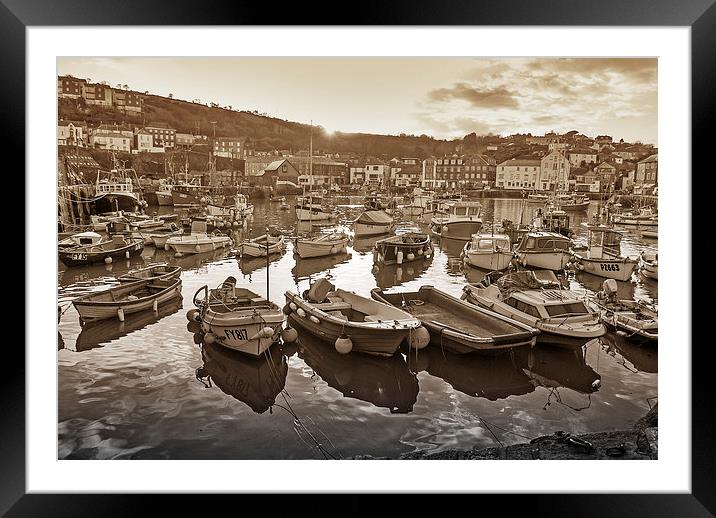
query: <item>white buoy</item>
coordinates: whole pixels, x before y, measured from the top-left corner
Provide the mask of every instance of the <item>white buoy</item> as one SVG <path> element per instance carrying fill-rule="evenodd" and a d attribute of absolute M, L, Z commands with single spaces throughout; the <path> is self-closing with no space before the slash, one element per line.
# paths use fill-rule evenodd
<path fill-rule="evenodd" d="M 180 252 L 176 252 L 174 255 L 175 258 L 179 258 L 183 256 L 184 255 Z"/>
<path fill-rule="evenodd" d="M 305 309 L 304 311 L 303 308 L 298 308 L 296 312 L 301 317 L 305 317 L 306 315 Z"/>
<path fill-rule="evenodd" d="M 233 223 L 233 227 L 238 228 L 240 225 L 241 224 L 237 221 L 239 220 L 235 220 Z"/>
<path fill-rule="evenodd" d="M 289 307 L 292 309 L 290 310 L 296 311 L 298 307 L 297 306 L 294 302 L 290 302 L 289 305 Z"/>
<path fill-rule="evenodd" d="M 282 330 L 281 335 L 282 340 L 287 343 L 291 343 L 296 341 L 298 337 L 298 333 L 295 328 L 289 327 L 285 328 L 287 329 Z"/>
<path fill-rule="evenodd" d="M 429 331 L 422 325 L 417 328 L 411 331 L 409 337 L 409 345 L 411 349 L 421 349 L 425 347 L 429 344 L 430 340 L 430 336 Z"/>
<path fill-rule="evenodd" d="M 165 243 L 164 248 L 165 251 L 169 251 L 170 250 L 170 246 L 169 245 Z"/>
<path fill-rule="evenodd" d="M 347 335 L 343 334 L 336 339 L 334 346 L 337 352 L 341 354 L 347 354 L 351 352 L 353 345 L 352 340 Z"/>
<path fill-rule="evenodd" d="M 200 246 L 198 243 L 195 247 L 195 250 L 198 254 L 201 250 Z"/>
<path fill-rule="evenodd" d="M 204 343 L 208 344 L 212 344 L 216 342 L 216 337 L 213 333 L 209 332 L 204 335 Z"/>
<path fill-rule="evenodd" d="M 112 257 L 106 257 L 104 260 L 105 263 L 107 264 L 111 264 L 112 262 Z"/>
<path fill-rule="evenodd" d="M 120 322 L 124 322 L 125 321 L 124 312 L 122 308 L 120 306 L 117 311 L 117 315 Z"/>
<path fill-rule="evenodd" d="M 593 381 L 591 385 L 593 389 L 594 388 L 597 389 L 601 386 L 601 380 L 599 379 L 597 379 Z"/>
<path fill-rule="evenodd" d="M 128 251 L 125 252 L 125 256 L 128 260 L 130 257 L 130 252 Z"/>
<path fill-rule="evenodd" d="M 153 311 L 156 312 L 158 311 L 158 301 L 156 298 L 153 302 Z"/>
<path fill-rule="evenodd" d="M 317 324 L 320 324 L 320 319 L 317 317 L 313 315 L 312 314 L 309 318 L 311 321 Z"/>
<path fill-rule="evenodd" d="M 403 260 L 403 254 L 402 250 L 399 250 L 396 255 L 396 261 L 398 265 L 402 264 Z"/>
<path fill-rule="evenodd" d="M 424 254 L 424 250 L 421 248 L 417 250 L 417 254 L 420 256 L 422 256 Z"/>
<path fill-rule="evenodd" d="M 414 260 L 416 256 L 411 252 L 407 254 L 407 260 L 410 261 Z"/>

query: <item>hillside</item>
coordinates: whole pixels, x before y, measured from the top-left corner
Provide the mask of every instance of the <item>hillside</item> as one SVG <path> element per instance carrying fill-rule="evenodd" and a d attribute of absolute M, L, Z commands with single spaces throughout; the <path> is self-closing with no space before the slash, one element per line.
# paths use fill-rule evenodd
<path fill-rule="evenodd" d="M 205 105 L 153 95 L 144 95 L 144 114 L 125 114 L 117 110 L 87 104 L 82 100 L 59 99 L 59 118 L 84 121 L 91 125 L 110 123 L 140 125 L 153 122 L 164 122 L 182 133 L 196 133 L 198 127 L 201 134 L 213 136 L 212 120 L 216 123 L 216 136 L 239 137 L 247 140 L 247 149 L 254 149 L 258 151 L 287 150 L 294 153 L 308 149 L 310 125 L 260 115 L 255 113 Z M 454 141 L 438 140 L 426 135 L 418 136 L 404 135 L 400 136 L 337 132 L 329 137 L 318 126 L 313 128 L 313 150 L 324 153 L 354 153 L 363 157 L 373 156 L 388 159 L 395 157 L 413 157 L 422 158 L 432 155 L 441 155 L 454 152 L 461 139 Z"/>

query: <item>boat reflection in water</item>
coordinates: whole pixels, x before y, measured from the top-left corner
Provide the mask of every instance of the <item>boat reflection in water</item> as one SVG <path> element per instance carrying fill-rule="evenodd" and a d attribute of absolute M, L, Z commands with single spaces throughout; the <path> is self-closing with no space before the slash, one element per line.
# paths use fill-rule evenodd
<path fill-rule="evenodd" d="M 63 271 L 60 271 L 59 286 L 63 287 L 93 281 L 102 281 L 104 277 L 113 277 L 122 275 L 133 269 L 145 266 L 147 258 L 152 256 L 141 256 L 134 256 L 129 259 L 114 260 L 111 264 L 95 264 L 84 266 L 81 268 L 69 268 Z"/>
<path fill-rule="evenodd" d="M 408 262 L 401 265 L 386 265 L 383 263 L 375 263 L 372 268 L 372 272 L 378 287 L 383 288 L 389 288 L 416 279 L 426 272 L 433 260 L 433 255 L 428 259 L 424 258 L 419 260 Z"/>
<path fill-rule="evenodd" d="M 242 256 L 239 262 L 240 271 L 245 275 L 249 275 L 259 269 L 266 267 L 267 263 L 272 263 L 280 259 L 284 254 L 286 250 L 280 250 L 282 251 L 270 255 L 267 262 L 266 256 L 258 257 Z"/>
<path fill-rule="evenodd" d="M 575 279 L 586 288 L 591 291 L 596 293 L 602 289 L 602 285 L 605 279 L 601 277 L 582 271 L 577 271 L 575 275 Z M 617 292 L 616 298 L 620 300 L 634 300 L 634 283 L 616 280 Z"/>
<path fill-rule="evenodd" d="M 309 366 L 331 387 L 342 393 L 345 397 L 366 401 L 378 407 L 387 408 L 393 413 L 408 413 L 412 411 L 418 395 L 418 383 L 416 375 L 409 370 L 402 354 L 396 354 L 388 358 L 377 357 L 356 353 L 342 355 L 336 351 L 332 344 L 322 342 L 308 333 L 299 333 L 298 346 L 298 356 Z"/>
<path fill-rule="evenodd" d="M 348 263 L 352 256 L 351 252 L 347 252 L 328 256 L 303 259 L 294 253 L 295 264 L 291 271 L 295 280 L 302 280 L 318 273 L 324 272 L 340 264 Z"/>
<path fill-rule="evenodd" d="M 174 252 L 169 252 L 162 250 L 158 250 L 153 257 L 154 261 L 166 262 L 171 266 L 181 266 L 184 271 L 198 268 L 203 265 L 212 262 L 225 258 L 234 257 L 235 254 L 231 251 L 229 247 L 225 247 L 213 251 L 191 254 L 186 254 L 180 257 L 175 257 Z"/>
<path fill-rule="evenodd" d="M 612 356 L 619 354 L 625 359 L 629 361 L 637 371 L 649 373 L 658 373 L 658 355 L 657 348 L 649 345 L 639 345 L 632 342 L 625 338 L 612 333 L 608 333 L 600 338 L 603 349 Z"/>
<path fill-rule="evenodd" d="M 79 352 L 85 351 L 108 344 L 112 341 L 141 329 L 179 311 L 183 306 L 182 297 L 177 297 L 157 307 L 156 313 L 150 309 L 145 311 L 126 315 L 123 322 L 117 319 L 107 319 L 89 323 L 83 326 L 74 344 L 74 351 Z M 65 348 L 69 350 L 73 349 L 65 343 Z"/>
<path fill-rule="evenodd" d="M 381 239 L 395 235 L 392 233 L 385 233 L 385 234 L 374 236 L 353 236 L 353 242 L 352 247 L 356 252 L 367 253 L 372 253 L 374 247 L 376 242 Z"/>
<path fill-rule="evenodd" d="M 571 349 L 556 348 L 538 345 L 531 349 L 515 351 L 515 361 L 531 379 L 535 385 L 550 388 L 565 387 L 584 394 L 590 394 L 598 390 L 598 384 L 594 381 L 601 380 L 601 376 L 586 363 L 586 347 Z M 593 341 L 592 345 L 598 343 Z"/>
<path fill-rule="evenodd" d="M 202 355 L 203 365 L 196 370 L 196 378 L 206 384 L 211 382 L 226 394 L 244 403 L 257 413 L 263 413 L 275 403 L 277 397 L 285 385 L 288 371 L 287 354 L 279 347 L 275 346 L 270 348 L 261 356 L 256 358 L 231 350 L 220 345 L 202 343 Z"/>
<path fill-rule="evenodd" d="M 456 354 L 441 350 L 439 346 L 432 345 L 408 356 L 408 362 L 411 368 L 416 371 L 425 371 L 431 375 L 442 379 L 455 389 L 470 396 L 486 398 L 491 401 L 502 399 L 515 395 L 523 395 L 533 392 L 535 387 L 530 378 L 517 363 L 515 353 L 523 348 L 511 350 L 506 354 L 491 356 L 471 354 Z"/>

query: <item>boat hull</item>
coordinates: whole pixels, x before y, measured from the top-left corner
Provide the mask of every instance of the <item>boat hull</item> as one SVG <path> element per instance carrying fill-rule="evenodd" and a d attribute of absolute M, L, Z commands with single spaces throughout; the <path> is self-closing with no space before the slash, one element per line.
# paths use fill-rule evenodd
<path fill-rule="evenodd" d="M 173 232 L 160 234 L 160 233 L 155 234 L 151 233 L 149 235 L 153 243 L 156 248 L 161 249 L 165 248 L 169 238 L 183 235 L 183 229 L 179 229 Z"/>
<path fill-rule="evenodd" d="M 172 285 L 153 296 L 139 299 L 134 301 L 127 301 L 108 303 L 99 303 L 90 301 L 78 300 L 73 301 L 73 304 L 77 310 L 83 322 L 89 322 L 106 319 L 118 318 L 120 308 L 125 316 L 127 315 L 144 311 L 149 310 L 173 299 L 181 296 L 181 280 L 177 279 Z M 155 281 L 139 281 L 139 284 L 153 282 Z M 135 283 L 131 283 L 125 286 L 130 286 Z"/>
<path fill-rule="evenodd" d="M 354 232 L 356 236 L 374 236 L 386 234 L 392 232 L 395 227 L 395 223 L 377 224 L 369 224 L 354 222 Z"/>
<path fill-rule="evenodd" d="M 204 195 L 198 194 L 181 192 L 174 190 L 171 193 L 172 200 L 172 204 L 179 207 L 194 206 L 201 206 L 201 197 Z"/>
<path fill-rule="evenodd" d="M 265 244 L 251 242 L 251 241 L 240 243 L 240 253 L 242 257 L 265 257 L 280 252 L 283 248 L 284 242 L 282 236 L 281 239 L 275 243 L 269 245 L 268 250 Z"/>
<path fill-rule="evenodd" d="M 518 257 L 522 265 L 537 268 L 557 271 L 565 269 L 572 258 L 571 254 L 563 251 L 543 252 L 536 252 L 527 251 L 523 252 L 518 252 Z"/>
<path fill-rule="evenodd" d="M 478 233 L 482 226 L 482 221 L 478 219 L 470 221 L 451 221 L 441 222 L 437 220 L 432 223 L 431 228 L 434 234 L 442 238 L 470 241 L 472 234 Z"/>
<path fill-rule="evenodd" d="M 323 257 L 347 252 L 348 237 L 342 239 L 329 242 L 317 242 L 314 240 L 297 240 L 296 250 L 299 257 L 303 259 L 310 258 Z"/>
<path fill-rule="evenodd" d="M 94 209 L 96 214 L 101 214 L 119 211 L 131 212 L 136 211 L 139 204 L 139 201 L 133 193 L 112 192 L 101 195 L 93 200 Z"/>
<path fill-rule="evenodd" d="M 425 236 L 425 241 L 414 243 L 407 243 L 399 242 L 394 238 L 390 238 L 376 242 L 374 250 L 374 262 L 387 265 L 402 264 L 410 262 L 423 260 L 427 257 L 429 258 L 432 254 L 432 249 L 429 237 Z M 403 252 L 400 256 L 398 252 Z"/>
<path fill-rule="evenodd" d="M 166 244 L 177 253 L 188 254 L 203 253 L 230 246 L 231 241 L 228 236 L 222 236 L 202 237 L 198 238 L 194 236 L 175 236 L 168 239 Z"/>
<path fill-rule="evenodd" d="M 575 204 L 569 204 L 561 205 L 559 208 L 564 211 L 570 211 L 574 212 L 579 211 L 584 211 L 588 209 L 590 202 L 588 201 L 584 201 L 586 202 Z"/>
<path fill-rule="evenodd" d="M 162 206 L 174 206 L 173 200 L 173 196 L 172 198 L 171 192 L 156 191 L 155 193 L 157 201 L 157 205 Z"/>
<path fill-rule="evenodd" d="M 204 333 L 212 333 L 216 339 L 216 343 L 224 347 L 256 357 L 260 356 L 278 340 L 285 316 L 278 307 L 274 311 L 256 313 L 252 307 L 250 310 L 222 313 L 215 312 L 209 308 L 202 316 L 201 327 Z M 265 336 L 262 331 L 268 327 L 274 332 L 269 336 Z"/>
<path fill-rule="evenodd" d="M 493 252 L 483 253 L 470 251 L 464 254 L 464 262 L 470 266 L 491 271 L 501 271 L 509 267 L 512 262 L 513 258 L 512 252 Z"/>
<path fill-rule="evenodd" d="M 638 262 L 629 258 L 609 259 L 589 259 L 576 255 L 577 262 L 574 266 L 580 270 L 600 277 L 622 281 L 628 281 L 631 277 L 634 270 Z"/>
<path fill-rule="evenodd" d="M 303 221 L 316 221 L 327 220 L 331 219 L 332 215 L 331 213 L 326 212 L 321 209 L 315 208 L 310 209 L 298 207 L 296 209 L 296 216 L 298 220 Z"/>
<path fill-rule="evenodd" d="M 126 246 L 112 250 L 106 251 L 91 252 L 75 251 L 70 249 L 66 250 L 61 250 L 59 254 L 60 259 L 67 267 L 80 266 L 105 262 L 106 258 L 117 259 L 127 259 L 141 254 L 144 248 L 144 244 L 142 240 L 138 240 Z"/>

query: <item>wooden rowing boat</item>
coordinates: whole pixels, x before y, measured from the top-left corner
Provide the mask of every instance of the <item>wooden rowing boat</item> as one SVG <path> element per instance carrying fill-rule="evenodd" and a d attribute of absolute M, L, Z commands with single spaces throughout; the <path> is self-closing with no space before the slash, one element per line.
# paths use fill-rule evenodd
<path fill-rule="evenodd" d="M 125 239 L 125 237 L 120 235 L 114 235 L 110 241 L 101 242 L 97 244 L 83 245 L 65 248 L 59 251 L 59 259 L 67 266 L 83 266 L 91 264 L 106 262 L 111 262 L 116 259 L 127 259 L 141 254 L 144 248 L 144 243 L 142 238 L 135 238 Z"/>
<path fill-rule="evenodd" d="M 88 294 L 73 300 L 73 304 L 78 312 L 82 321 L 87 322 L 105 319 L 116 318 L 123 322 L 125 315 L 152 309 L 156 312 L 159 305 L 176 297 L 181 297 L 181 279 L 154 279 L 142 280 L 124 284 L 105 290 Z"/>
<path fill-rule="evenodd" d="M 182 268 L 179 266 L 170 266 L 165 263 L 163 263 L 138 269 L 131 270 L 125 274 L 117 278 L 120 282 L 132 282 L 140 280 L 161 279 L 179 278 Z"/>
<path fill-rule="evenodd" d="M 330 232 L 313 239 L 297 239 L 296 246 L 296 251 L 300 258 L 311 258 L 328 256 L 346 252 L 349 239 L 348 235 L 342 232 Z"/>
<path fill-rule="evenodd" d="M 505 350 L 526 345 L 531 346 L 535 344 L 538 330 L 528 325 L 468 303 L 430 286 L 423 286 L 416 292 L 405 292 L 385 293 L 379 288 L 375 288 L 370 292 L 374 299 L 400 308 L 419 319 L 430 333 L 431 344 L 437 345 L 455 353 L 486 352 Z"/>
<path fill-rule="evenodd" d="M 432 253 L 432 249 L 430 237 L 426 234 L 417 232 L 409 232 L 386 238 L 376 241 L 374 249 L 374 261 L 377 263 L 384 263 L 385 265 L 400 264 L 407 262 L 429 258 Z"/>
<path fill-rule="evenodd" d="M 339 352 L 346 353 L 352 351 L 383 356 L 392 356 L 405 340 L 413 348 L 421 348 L 427 345 L 426 331 L 421 325 L 419 320 L 408 313 L 385 303 L 375 301 L 341 289 L 336 289 L 327 279 L 323 278 L 315 282 L 304 297 L 289 291 L 285 293 L 287 305 L 283 310 L 288 313 L 291 322 L 320 339 L 334 344 Z"/>
<path fill-rule="evenodd" d="M 260 236 L 243 242 L 239 244 L 239 248 L 241 256 L 254 257 L 265 257 L 268 255 L 280 252 L 283 248 L 284 242 L 283 234 L 276 237 L 265 234 Z"/>

